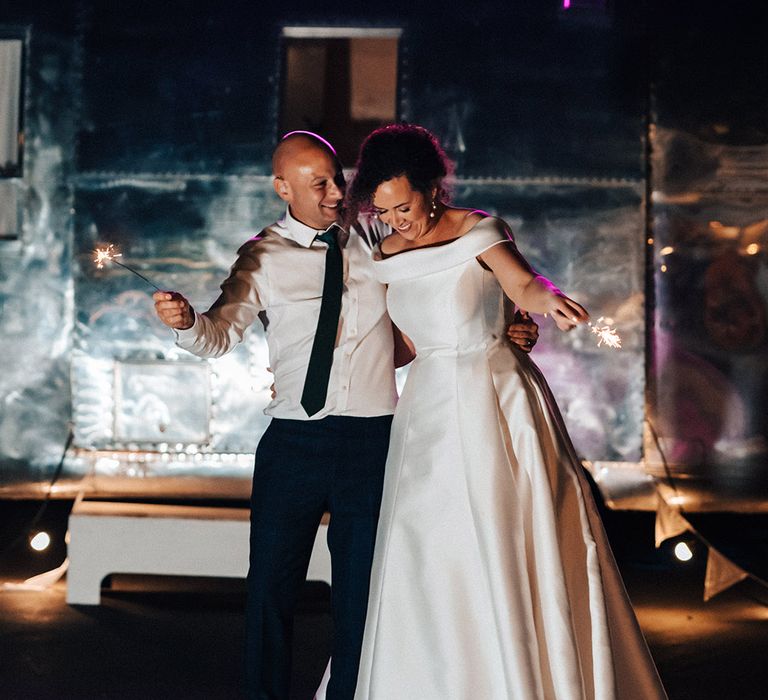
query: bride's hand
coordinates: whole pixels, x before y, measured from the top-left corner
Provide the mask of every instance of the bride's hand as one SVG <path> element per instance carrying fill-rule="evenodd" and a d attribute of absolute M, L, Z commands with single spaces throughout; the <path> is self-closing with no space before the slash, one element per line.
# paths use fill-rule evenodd
<path fill-rule="evenodd" d="M 589 314 L 582 306 L 573 300 L 563 295 L 554 295 L 550 305 L 549 312 L 559 329 L 568 332 L 581 323 L 586 323 L 589 319 Z"/>

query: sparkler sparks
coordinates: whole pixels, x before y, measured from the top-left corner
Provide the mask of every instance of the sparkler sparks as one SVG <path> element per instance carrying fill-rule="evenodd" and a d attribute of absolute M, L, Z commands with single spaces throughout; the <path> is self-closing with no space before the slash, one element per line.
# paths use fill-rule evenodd
<path fill-rule="evenodd" d="M 94 256 L 93 260 L 98 269 L 103 269 L 106 262 L 114 261 L 114 258 L 122 257 L 122 254 L 118 252 L 113 244 L 109 244 L 104 248 L 96 248 L 94 251 Z"/>
<path fill-rule="evenodd" d="M 123 256 L 113 244 L 109 244 L 103 248 L 95 248 L 94 253 L 93 261 L 96 265 L 98 269 L 103 269 L 106 263 L 113 263 L 129 271 L 140 278 L 158 291 L 163 291 L 149 279 L 130 266 L 115 259 Z"/>
<path fill-rule="evenodd" d="M 590 329 L 591 333 L 598 336 L 598 347 L 602 347 L 603 344 L 613 349 L 621 349 L 621 338 L 615 329 L 610 325 L 613 323 L 612 319 L 600 316 L 594 325 L 592 322 L 587 322 L 587 325 Z M 571 317 L 575 324 L 578 324 L 578 319 L 575 317 Z M 549 313 L 543 313 L 544 318 L 548 317 Z"/>
<path fill-rule="evenodd" d="M 600 316 L 595 324 L 588 323 L 591 333 L 597 335 L 598 339 L 598 348 L 604 344 L 610 348 L 621 349 L 621 339 L 616 330 L 606 323 L 611 320 Z"/>

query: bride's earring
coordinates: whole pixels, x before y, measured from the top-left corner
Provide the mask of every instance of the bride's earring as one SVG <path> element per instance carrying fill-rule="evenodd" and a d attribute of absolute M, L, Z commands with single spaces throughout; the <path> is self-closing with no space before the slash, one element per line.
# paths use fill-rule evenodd
<path fill-rule="evenodd" d="M 429 214 L 429 219 L 434 219 L 436 215 L 436 202 L 434 198 L 433 199 L 431 205 L 431 210 Z"/>

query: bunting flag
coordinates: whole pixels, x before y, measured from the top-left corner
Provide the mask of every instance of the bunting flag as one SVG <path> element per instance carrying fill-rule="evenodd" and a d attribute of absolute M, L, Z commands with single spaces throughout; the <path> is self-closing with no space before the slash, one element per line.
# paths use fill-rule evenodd
<path fill-rule="evenodd" d="M 690 525 L 680 513 L 679 510 L 669 505 L 657 491 L 657 502 L 655 526 L 655 545 L 657 549 L 666 540 L 681 534 L 692 529 Z"/>
<path fill-rule="evenodd" d="M 705 577 L 704 592 L 704 602 L 708 601 L 716 595 L 746 578 L 749 574 L 728 559 L 713 548 L 711 546 L 708 551 L 708 557 Z"/>

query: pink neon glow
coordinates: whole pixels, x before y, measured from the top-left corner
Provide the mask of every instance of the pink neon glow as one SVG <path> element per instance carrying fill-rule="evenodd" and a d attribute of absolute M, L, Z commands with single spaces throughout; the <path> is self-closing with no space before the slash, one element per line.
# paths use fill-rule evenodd
<path fill-rule="evenodd" d="M 331 150 L 334 155 L 337 155 L 336 149 L 324 138 L 318 134 L 310 131 L 302 130 L 295 130 L 289 132 L 285 134 L 281 137 L 281 141 L 293 135 L 302 134 L 316 139 L 320 141 L 324 144 Z"/>
<path fill-rule="evenodd" d="M 571 4 L 570 0 L 563 0 L 563 9 L 569 9 Z"/>

